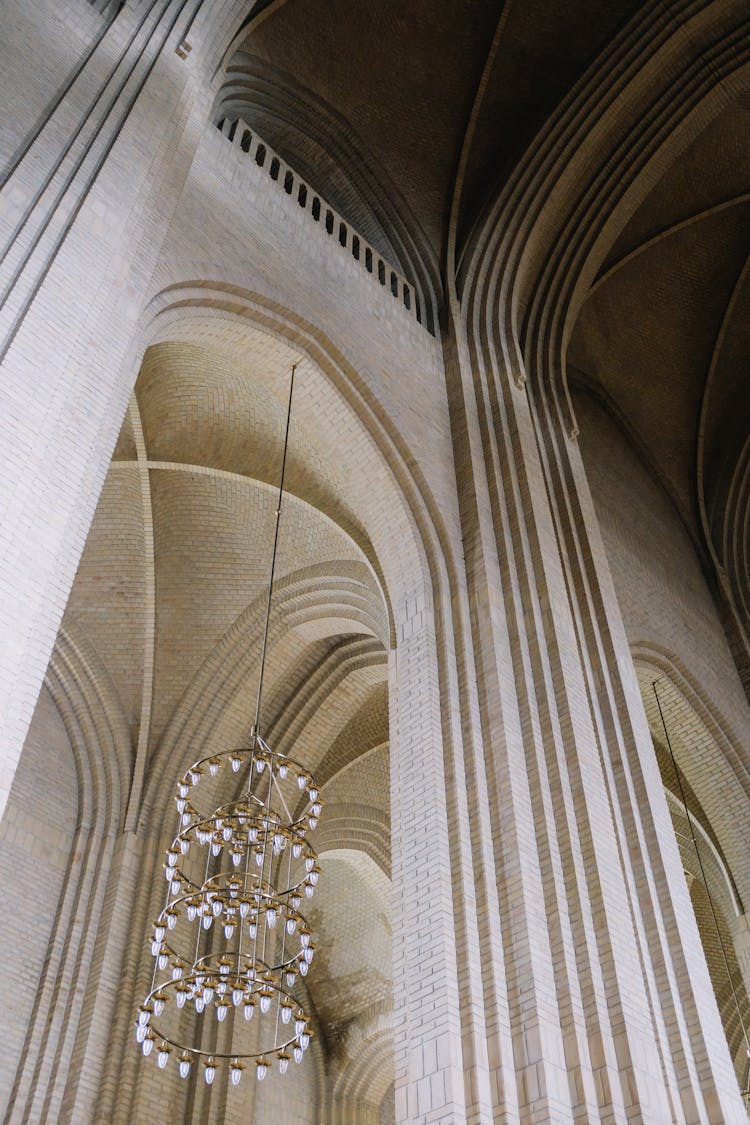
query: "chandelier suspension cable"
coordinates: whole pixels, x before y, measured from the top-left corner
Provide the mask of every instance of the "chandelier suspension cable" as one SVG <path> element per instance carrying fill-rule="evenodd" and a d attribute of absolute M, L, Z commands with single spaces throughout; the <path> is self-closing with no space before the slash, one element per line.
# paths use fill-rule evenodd
<path fill-rule="evenodd" d="M 748 1057 L 750 1059 L 750 1041 L 745 1023 L 743 1018 L 738 995 L 731 970 L 714 903 L 693 824 L 693 818 L 688 809 L 685 791 L 680 770 L 678 768 L 657 688 L 658 680 L 653 680 L 652 686 L 664 734 L 680 793 L 680 798 L 689 828 L 692 842 L 696 855 L 702 880 L 708 899 L 713 921 L 721 951 Z"/>
<path fill-rule="evenodd" d="M 297 363 L 291 365 L 291 371 L 280 476 L 271 561 L 264 628 L 261 649 L 255 717 L 252 735 L 259 735 L 263 685 L 274 584 L 283 496 L 290 429 L 290 425 L 295 376 Z"/>

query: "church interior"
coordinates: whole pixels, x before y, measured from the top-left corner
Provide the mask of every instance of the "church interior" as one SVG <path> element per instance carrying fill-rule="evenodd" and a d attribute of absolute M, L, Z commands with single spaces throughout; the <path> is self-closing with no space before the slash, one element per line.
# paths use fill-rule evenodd
<path fill-rule="evenodd" d="M 0 863 L 3 1002 L 0 1107 L 5 1123 L 326 1125 L 740 1124 L 750 1108 L 750 12 L 743 0 L 8 0 L 0 7 L 0 501 Z"/>

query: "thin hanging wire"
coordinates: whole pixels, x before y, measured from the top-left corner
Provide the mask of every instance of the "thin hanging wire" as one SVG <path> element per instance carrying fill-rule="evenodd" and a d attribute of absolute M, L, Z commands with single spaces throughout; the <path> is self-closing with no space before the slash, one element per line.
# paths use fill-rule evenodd
<path fill-rule="evenodd" d="M 714 903 L 705 871 L 691 815 L 688 809 L 681 773 L 677 765 L 665 719 L 657 689 L 658 680 L 651 683 L 671 760 L 679 788 L 681 800 L 698 862 L 702 880 L 708 899 L 725 967 L 744 1040 L 747 1053 L 750 1060 L 750 1042 L 741 1009 L 739 999 L 730 967 L 728 957 L 722 936 Z"/>
<path fill-rule="evenodd" d="M 291 372 L 282 459 L 277 506 L 275 513 L 275 526 L 263 637 L 262 642 L 259 673 L 255 718 L 253 729 L 253 736 L 259 735 L 263 685 L 274 584 L 275 571 L 284 488 L 286 466 L 295 375 L 297 364 L 291 365 Z"/>

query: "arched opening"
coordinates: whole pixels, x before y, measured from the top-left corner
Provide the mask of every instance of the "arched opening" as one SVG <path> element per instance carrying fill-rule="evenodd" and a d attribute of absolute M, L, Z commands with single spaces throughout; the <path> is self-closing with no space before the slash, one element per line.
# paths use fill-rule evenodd
<path fill-rule="evenodd" d="M 393 1119 L 394 1082 L 391 872 L 390 699 L 397 623 L 425 605 L 425 567 L 406 501 L 374 438 L 322 368 L 302 350 L 257 324 L 239 322 L 210 306 L 159 326 L 145 355 L 88 538 L 58 644 L 70 633 L 90 656 L 94 680 L 108 689 L 101 706 L 118 733 L 110 739 L 111 769 L 126 773 L 128 798 L 104 829 L 108 841 L 98 875 L 107 901 L 92 898 L 92 888 L 73 879 L 70 884 L 100 955 L 80 965 L 81 1000 L 67 1033 L 72 1047 L 86 1039 L 90 1048 L 75 1078 L 59 1074 L 59 1096 L 73 1116 L 105 1113 L 117 1121 L 137 1120 L 154 1098 L 169 1100 L 183 1120 L 246 1119 L 308 1123 L 336 1119 L 337 1082 L 356 1061 L 362 1121 Z M 305 989 L 316 1031 L 306 1065 L 263 1085 L 246 1081 L 236 1090 L 225 1073 L 211 1087 L 149 1065 L 134 1040 L 133 1017 L 151 974 L 148 938 L 163 895 L 162 860 L 173 828 L 175 780 L 195 758 L 245 742 L 252 723 L 290 366 L 298 364 L 265 684 L 267 738 L 316 774 L 325 805 L 316 846 L 324 860 L 314 925 L 320 928 L 319 982 Z M 430 651 L 421 644 L 411 663 L 402 659 L 400 677 L 422 673 Z M 375 1008 L 380 1012 L 377 1034 L 366 1028 L 370 1069 L 355 1042 Z M 95 757 L 102 744 L 97 729 L 82 738 L 81 755 Z M 49 1093 L 38 1074 L 29 1085 L 27 1104 Z M 346 1093 L 344 1121 L 359 1120 Z M 441 744 L 430 741 L 424 752 L 441 754 Z"/>
<path fill-rule="evenodd" d="M 750 1028 L 750 1003 L 747 980 L 739 962 L 745 953 L 750 932 L 742 898 L 721 843 L 729 827 L 725 816 L 712 822 L 706 808 L 717 808 L 717 786 L 722 790 L 724 807 L 735 803 L 738 809 L 744 804 L 743 796 L 733 784 L 725 755 L 705 720 L 662 665 L 649 662 L 643 654 L 637 664 L 638 679 L 644 705 L 697 926 L 719 1012 L 740 1088 L 746 1092 L 750 1084 L 746 1035 Z"/>
<path fill-rule="evenodd" d="M 141 429 L 132 463 L 122 442 L 113 473 L 140 473 L 147 488 L 153 534 L 154 674 L 142 802 L 137 819 L 159 896 L 158 867 L 166 841 L 157 825 L 164 809 L 171 811 L 173 782 L 191 760 L 246 741 L 253 713 L 290 364 L 303 358 L 297 371 L 264 692 L 266 739 L 311 770 L 321 786 L 321 884 L 309 916 L 320 952 L 305 984 L 306 1006 L 314 1013 L 315 1039 L 308 1064 L 262 1085 L 246 1080 L 235 1090 L 221 1073 L 209 1090 L 199 1079 L 184 1081 L 139 1060 L 129 1026 L 122 1041 L 136 1090 L 126 1112 L 136 1115 L 168 1086 L 186 1121 L 252 1113 L 254 1120 L 326 1121 L 339 1044 L 345 1028 L 361 1019 L 374 1002 L 392 1007 L 390 878 L 387 652 L 390 646 L 389 608 L 372 535 L 377 535 L 383 496 L 363 501 L 368 475 L 348 469 L 345 413 L 319 370 L 284 343 L 256 329 L 244 329 L 241 344 L 172 339 L 151 345 L 144 358 L 130 412 L 130 424 Z M 156 904 L 147 892 L 148 908 L 140 910 L 136 945 L 142 948 Z M 143 985 L 140 969 L 134 975 L 133 1003 Z M 387 1087 L 393 1082 L 392 1058 L 384 1060 Z M 377 925 L 360 913 L 369 900 Z"/>

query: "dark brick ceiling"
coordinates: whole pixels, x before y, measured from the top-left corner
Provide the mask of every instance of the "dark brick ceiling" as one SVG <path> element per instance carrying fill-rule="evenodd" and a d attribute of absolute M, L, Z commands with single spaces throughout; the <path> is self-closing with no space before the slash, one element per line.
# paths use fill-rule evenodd
<path fill-rule="evenodd" d="M 247 22 L 242 50 L 292 75 L 295 81 L 326 102 L 349 122 L 359 152 L 368 154 L 374 172 L 381 170 L 406 203 L 412 218 L 425 232 L 438 258 L 442 257 L 457 165 L 490 49 L 497 30 L 497 49 L 475 113 L 461 213 L 461 229 L 467 231 L 477 211 L 531 141 L 551 111 L 638 4 L 638 0 L 512 0 L 503 5 L 495 0 L 393 0 L 277 0 L 257 5 Z"/>

